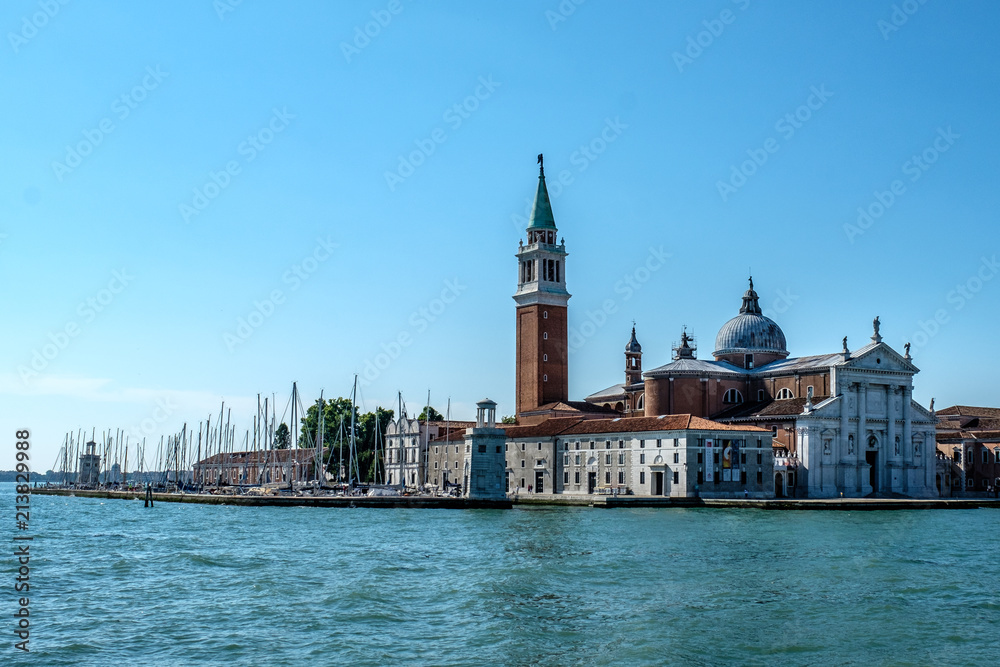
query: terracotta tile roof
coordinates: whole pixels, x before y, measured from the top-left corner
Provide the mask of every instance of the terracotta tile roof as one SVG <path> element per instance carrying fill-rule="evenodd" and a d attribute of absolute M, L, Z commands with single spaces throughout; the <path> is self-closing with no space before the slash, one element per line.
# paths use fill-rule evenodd
<path fill-rule="evenodd" d="M 242 465 L 248 463 L 280 463 L 294 460 L 301 464 L 305 464 L 314 461 L 316 448 L 299 448 L 295 449 L 244 451 L 216 454 L 195 463 L 194 465 L 216 465 L 223 464 Z M 329 447 L 324 447 L 324 453 L 329 452 Z"/>
<path fill-rule="evenodd" d="M 638 417 L 615 419 L 601 419 L 581 420 L 576 424 L 562 431 L 561 435 L 573 435 L 645 432 L 689 429 L 694 430 L 770 432 L 759 427 L 725 424 L 686 414 L 680 415 L 667 415 L 659 417 Z"/>
<path fill-rule="evenodd" d="M 793 416 L 800 415 L 804 409 L 808 398 L 795 398 L 791 399 L 771 400 L 745 404 L 728 409 L 713 416 L 713 419 L 745 419 L 761 417 Z M 826 396 L 814 396 L 812 401 L 815 406 L 831 397 Z"/>
<path fill-rule="evenodd" d="M 548 419 L 536 425 L 516 426 L 502 426 L 504 429 L 508 438 L 541 437 L 549 437 L 561 434 L 567 429 L 585 420 L 579 417 L 560 417 Z"/>
<path fill-rule="evenodd" d="M 535 413 L 547 411 L 572 412 L 598 414 L 618 415 L 618 412 L 611 408 L 590 403 L 583 401 L 562 401 L 545 404 L 535 409 L 536 410 L 524 411 L 527 413 Z"/>
<path fill-rule="evenodd" d="M 936 415 L 949 415 L 960 416 L 977 417 L 1000 418 L 1000 408 L 979 407 L 971 406 L 960 406 L 952 406 L 940 410 L 936 410 Z"/>

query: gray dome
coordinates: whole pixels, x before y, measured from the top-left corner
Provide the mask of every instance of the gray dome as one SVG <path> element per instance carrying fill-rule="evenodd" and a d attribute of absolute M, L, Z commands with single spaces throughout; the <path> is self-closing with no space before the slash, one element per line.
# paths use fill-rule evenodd
<path fill-rule="evenodd" d="M 783 356 L 788 356 L 785 337 L 779 326 L 772 320 L 763 315 L 759 306 L 757 293 L 753 289 L 752 278 L 749 288 L 743 297 L 743 304 L 738 315 L 724 324 L 717 335 L 714 356 L 743 353 L 772 353 Z"/>

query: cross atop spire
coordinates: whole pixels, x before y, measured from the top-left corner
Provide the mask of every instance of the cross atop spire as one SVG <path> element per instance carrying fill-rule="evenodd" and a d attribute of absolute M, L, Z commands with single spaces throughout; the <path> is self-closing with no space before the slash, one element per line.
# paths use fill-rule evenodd
<path fill-rule="evenodd" d="M 543 154 L 539 153 L 537 157 L 537 164 L 539 164 L 540 168 L 540 175 L 544 177 L 544 161 Z"/>

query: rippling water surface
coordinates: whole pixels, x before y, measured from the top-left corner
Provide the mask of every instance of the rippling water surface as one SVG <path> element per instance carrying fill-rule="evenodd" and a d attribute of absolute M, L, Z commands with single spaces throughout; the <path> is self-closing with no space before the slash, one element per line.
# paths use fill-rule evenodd
<path fill-rule="evenodd" d="M 43 665 L 151 665 L 620 664 L 949 664 L 992 665 L 1000 661 L 1000 510 L 865 512 L 787 512 L 748 510 L 615 510 L 563 508 L 495 511 L 257 508 L 168 504 L 144 510 L 142 502 L 32 496 L 31 659 L 15 655 L 11 633 L 0 651 L 0 663 Z M 9 508 L 5 543 L 13 532 L 13 486 L 0 484 L 0 507 Z M 4 595 L 6 625 L 13 630 L 14 593 Z M 12 583 L 14 558 L 5 556 L 0 567 Z"/>

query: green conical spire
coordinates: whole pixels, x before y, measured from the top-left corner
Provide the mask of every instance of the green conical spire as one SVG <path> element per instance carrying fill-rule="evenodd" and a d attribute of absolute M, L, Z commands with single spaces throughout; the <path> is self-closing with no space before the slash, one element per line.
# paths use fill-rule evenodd
<path fill-rule="evenodd" d="M 556 229 L 550 201 L 545 181 L 544 173 L 543 156 L 539 153 L 538 160 L 540 168 L 539 182 L 527 230 L 538 229 Z"/>

